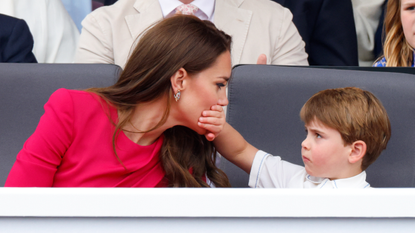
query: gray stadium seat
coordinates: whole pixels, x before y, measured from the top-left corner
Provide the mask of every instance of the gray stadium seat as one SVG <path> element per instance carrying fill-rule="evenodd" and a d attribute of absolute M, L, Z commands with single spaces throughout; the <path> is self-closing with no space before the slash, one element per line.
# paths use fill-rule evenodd
<path fill-rule="evenodd" d="M 300 110 L 304 103 L 314 94 L 321 90 L 340 87 L 355 86 L 372 92 L 381 100 L 388 112 L 392 129 L 392 136 L 387 148 L 380 156 L 377 161 L 367 169 L 367 181 L 374 187 L 414 187 L 415 161 L 415 76 L 411 74 L 384 72 L 328 69 L 320 68 L 267 66 L 261 65 L 241 65 L 234 68 L 231 80 L 228 89 L 229 104 L 227 110 L 227 121 L 244 136 L 246 140 L 256 147 L 272 154 L 281 156 L 283 159 L 296 164 L 303 165 L 301 157 L 301 142 L 305 137 L 304 124 L 299 117 Z M 248 175 L 240 169 L 224 159 L 221 159 L 220 167 L 225 171 L 234 187 L 246 187 L 248 182 Z"/>
<path fill-rule="evenodd" d="M 3 187 L 8 174 L 15 160 L 18 153 L 26 140 L 34 131 L 42 114 L 44 113 L 43 106 L 54 91 L 60 88 L 75 89 L 83 89 L 91 87 L 102 87 L 112 85 L 116 81 L 121 70 L 118 66 L 106 64 L 22 64 L 0 63 L 0 110 L 0 183 Z"/>

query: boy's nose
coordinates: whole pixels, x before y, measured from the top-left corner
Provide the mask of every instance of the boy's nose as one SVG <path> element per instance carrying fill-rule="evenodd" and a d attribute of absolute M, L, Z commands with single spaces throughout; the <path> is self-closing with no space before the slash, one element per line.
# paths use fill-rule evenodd
<path fill-rule="evenodd" d="M 302 142 L 301 144 L 302 148 L 307 149 L 308 151 L 309 147 L 308 141 L 307 138 L 309 137 L 306 137 Z"/>

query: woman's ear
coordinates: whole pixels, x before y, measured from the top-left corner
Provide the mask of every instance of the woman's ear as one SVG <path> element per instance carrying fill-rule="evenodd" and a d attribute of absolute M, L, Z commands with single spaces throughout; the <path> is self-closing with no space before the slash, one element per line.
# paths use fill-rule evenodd
<path fill-rule="evenodd" d="M 185 89 L 185 80 L 188 75 L 186 70 L 184 68 L 180 68 L 180 69 L 176 71 L 174 75 L 171 76 L 171 83 L 174 94 L 175 93 L 180 90 L 180 91 Z"/>
<path fill-rule="evenodd" d="M 361 140 L 356 140 L 351 146 L 352 151 L 351 152 L 349 156 L 349 162 L 352 163 L 352 164 L 362 160 L 366 152 L 367 147 L 365 142 Z"/>

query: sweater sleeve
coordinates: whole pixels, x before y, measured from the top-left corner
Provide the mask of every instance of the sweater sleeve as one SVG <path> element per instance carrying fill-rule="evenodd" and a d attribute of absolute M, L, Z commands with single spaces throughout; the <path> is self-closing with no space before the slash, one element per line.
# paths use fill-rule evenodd
<path fill-rule="evenodd" d="M 6 180 L 5 187 L 51 187 L 53 184 L 54 176 L 61 162 L 62 158 L 73 140 L 73 102 L 68 90 L 60 89 L 53 93 L 44 107 L 45 113 L 41 118 L 35 131 L 24 144 L 23 148 L 18 154 L 15 162 Z"/>

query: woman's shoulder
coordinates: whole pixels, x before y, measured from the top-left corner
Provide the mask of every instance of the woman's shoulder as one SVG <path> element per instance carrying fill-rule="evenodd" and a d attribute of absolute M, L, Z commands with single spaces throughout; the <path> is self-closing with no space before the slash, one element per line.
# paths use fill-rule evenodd
<path fill-rule="evenodd" d="M 45 106 L 50 106 L 53 110 L 58 112 L 67 114 L 76 119 L 82 119 L 80 118 L 89 119 L 99 119 L 97 118 L 108 120 L 108 116 L 113 116 L 114 120 L 117 115 L 117 111 L 115 107 L 108 103 L 107 101 L 97 94 L 92 92 L 80 90 L 73 90 L 61 88 L 55 91 L 51 96 L 48 102 Z"/>
<path fill-rule="evenodd" d="M 386 67 L 386 61 L 385 57 L 382 57 L 376 61 L 375 62 L 373 65 L 373 67 Z"/>
<path fill-rule="evenodd" d="M 97 97 L 98 96 L 94 93 L 89 92 L 82 90 L 74 90 L 62 88 L 58 89 L 50 96 L 50 99 L 66 100 L 73 99 L 82 99 L 86 100 L 91 99 L 91 100 Z"/>
<path fill-rule="evenodd" d="M 58 105 L 75 106 L 78 108 L 88 109 L 92 109 L 95 107 L 102 107 L 105 102 L 100 96 L 95 93 L 82 90 L 73 90 L 62 88 L 60 88 L 53 93 L 49 98 L 48 103 L 54 105 Z"/>

